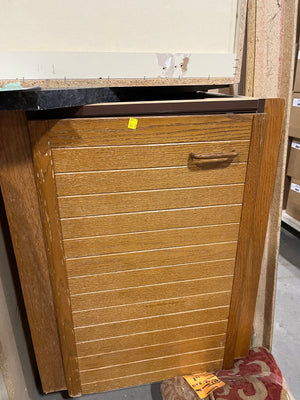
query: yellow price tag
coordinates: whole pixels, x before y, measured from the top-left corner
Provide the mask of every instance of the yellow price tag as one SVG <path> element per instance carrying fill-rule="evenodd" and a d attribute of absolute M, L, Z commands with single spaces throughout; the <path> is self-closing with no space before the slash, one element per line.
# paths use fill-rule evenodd
<path fill-rule="evenodd" d="M 130 129 L 136 129 L 137 127 L 138 119 L 133 118 L 129 118 L 128 127 Z"/>
<path fill-rule="evenodd" d="M 202 373 L 200 374 L 183 376 L 184 378 L 196 393 L 200 399 L 204 399 L 211 393 L 218 388 L 219 388 L 225 385 L 226 384 L 214 375 L 210 373 Z"/>

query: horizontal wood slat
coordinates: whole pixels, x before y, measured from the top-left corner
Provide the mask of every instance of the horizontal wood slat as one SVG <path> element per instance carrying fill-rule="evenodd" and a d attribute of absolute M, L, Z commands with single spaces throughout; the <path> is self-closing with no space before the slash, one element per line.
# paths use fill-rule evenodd
<path fill-rule="evenodd" d="M 132 318 L 141 318 L 181 312 L 229 305 L 231 293 L 230 291 L 224 291 L 226 292 L 203 294 L 156 301 L 122 306 L 95 309 L 73 313 L 73 318 L 74 326 L 78 327 L 96 324 L 100 324 L 125 320 Z"/>
<path fill-rule="evenodd" d="M 202 337 L 225 334 L 227 326 L 227 320 L 223 320 L 206 323 L 184 326 L 167 329 L 157 330 L 122 336 L 113 337 L 90 341 L 78 342 L 77 345 L 78 357 L 90 356 L 91 355 L 118 351 L 139 348 L 164 345 L 170 343 L 179 342 L 183 340 L 188 340 Z"/>
<path fill-rule="evenodd" d="M 124 376 L 128 376 L 136 374 L 146 373 L 154 371 L 183 366 L 191 364 L 202 363 L 220 359 L 224 357 L 224 348 L 214 349 L 176 355 L 168 357 L 163 357 L 155 359 L 120 365 L 116 366 L 80 372 L 81 380 L 82 384 L 99 380 L 118 378 Z"/>
<path fill-rule="evenodd" d="M 184 264 L 188 261 L 189 263 L 198 262 L 204 262 L 214 260 L 230 259 L 235 258 L 237 242 L 227 242 L 229 243 L 209 244 L 195 246 L 167 249 L 110 255 L 73 259 L 66 260 L 67 269 L 69 277 L 101 273 L 106 273 L 144 268 L 148 268 L 171 265 Z"/>
<path fill-rule="evenodd" d="M 114 235 L 77 239 L 64 240 L 65 256 L 68 258 L 119 253 L 145 250 L 194 245 L 209 243 L 214 243 L 238 240 L 239 224 L 225 224 L 223 225 L 216 225 L 201 227 L 185 228 L 170 230 L 164 230 L 152 232 L 134 233 L 128 234 Z"/>
<path fill-rule="evenodd" d="M 89 383 L 82 384 L 82 393 L 85 394 L 115 389 L 142 384 L 155 382 L 160 380 L 169 379 L 175 376 L 189 374 L 198 373 L 201 371 L 212 371 L 217 370 L 222 368 L 223 359 L 219 360 L 215 360 L 203 363 L 197 363 L 192 365 L 175 367 L 143 374 L 137 374 L 129 376 L 119 378 L 115 379 L 107 379 L 100 381 L 96 381 Z"/>
<path fill-rule="evenodd" d="M 223 277 L 205 278 L 198 280 L 182 281 L 157 285 L 145 286 L 122 289 L 115 290 L 114 293 L 110 291 L 95 292 L 75 295 L 71 296 L 71 300 L 73 311 L 87 310 L 92 308 L 96 308 L 114 306 L 125 304 L 129 304 L 138 303 L 142 301 L 152 301 L 177 297 L 178 297 L 179 292 L 181 296 L 185 296 L 231 290 L 232 282 L 232 276 Z"/>
<path fill-rule="evenodd" d="M 197 310 L 167 315 L 163 315 L 138 319 L 95 325 L 85 327 L 75 328 L 75 334 L 77 342 L 87 341 L 120 336 L 135 334 L 163 329 L 167 329 L 190 325 L 201 324 L 218 321 L 225 320 L 228 318 L 229 306 L 224 306 L 220 307 L 201 310 Z"/>
<path fill-rule="evenodd" d="M 69 278 L 69 286 L 71 294 L 76 294 L 93 291 L 118 289 L 135 286 L 150 285 L 154 284 L 181 281 L 185 279 L 189 280 L 217 276 L 232 275 L 234 271 L 235 259 L 225 260 L 196 263 L 181 264 L 172 266 L 142 269 L 113 273 L 100 274 L 81 277 L 77 277 Z"/>
<path fill-rule="evenodd" d="M 120 193 L 80 196 L 60 197 L 58 199 L 60 211 L 60 216 L 63 218 L 92 215 L 105 215 L 126 212 L 146 211 L 172 209 L 229 204 L 238 204 L 242 202 L 244 184 L 235 184 L 235 185 L 213 186 L 194 188 L 174 189 L 166 190 L 148 191 L 129 193 Z"/>
<path fill-rule="evenodd" d="M 80 370 L 86 370 L 106 367 L 120 364 L 124 364 L 133 362 L 146 360 L 155 358 L 164 357 L 180 354 L 191 352 L 196 352 L 207 349 L 224 347 L 226 335 L 222 334 L 223 335 L 211 336 L 202 338 L 198 338 L 186 341 L 184 340 L 180 342 L 147 347 L 103 354 L 87 357 L 79 358 L 78 362 Z"/>
<path fill-rule="evenodd" d="M 58 196 L 94 194 L 135 191 L 165 189 L 202 186 L 207 186 L 241 183 L 245 182 L 246 167 L 247 163 L 232 164 L 220 161 L 188 166 L 158 169 L 129 170 L 100 172 L 93 172 L 58 174 L 55 178 Z"/>
<path fill-rule="evenodd" d="M 232 163 L 248 161 L 249 140 L 241 141 L 208 142 L 202 143 L 180 144 L 152 145 L 101 147 L 75 148 L 54 148 L 52 152 L 55 172 L 59 173 L 64 172 L 76 172 L 102 170 L 114 170 L 136 168 L 171 167 L 186 165 L 190 152 L 199 153 L 211 153 L 230 152 L 234 150 L 239 154 L 232 161 Z"/>
<path fill-rule="evenodd" d="M 149 144 L 162 143 L 179 143 L 205 141 L 227 141 L 229 136 L 231 140 L 249 140 L 251 134 L 253 115 L 249 114 L 232 115 L 229 114 L 225 115 L 197 116 L 157 117 L 140 117 L 138 120 L 138 125 L 136 130 L 129 129 L 128 124 L 129 118 L 92 118 L 51 120 L 47 121 L 47 128 L 43 124 L 44 121 L 30 121 L 30 126 L 32 130 L 38 129 L 39 130 L 47 129 L 48 131 L 51 147 L 120 145 L 120 140 L 123 145 Z"/>
<path fill-rule="evenodd" d="M 67 239 L 79 237 L 115 234 L 146 231 L 178 228 L 185 227 L 222 224 L 231 223 L 236 223 L 240 221 L 241 211 L 241 205 L 237 204 L 235 205 L 217 206 L 175 210 L 136 213 L 130 214 L 122 214 L 102 216 L 62 219 L 61 222 L 64 239 Z"/>

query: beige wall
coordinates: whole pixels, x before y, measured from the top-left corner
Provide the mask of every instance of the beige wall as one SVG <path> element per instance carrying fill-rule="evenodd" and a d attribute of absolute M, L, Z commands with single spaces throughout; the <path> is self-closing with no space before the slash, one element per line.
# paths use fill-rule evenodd
<path fill-rule="evenodd" d="M 43 1 L 39 0 L 1 0 L 1 14 L 0 51 L 37 51 L 114 52 L 147 52 L 154 53 L 161 52 L 172 53 L 176 52 L 203 53 L 230 53 L 234 52 L 236 12 L 238 0 L 129 0 L 124 1 L 116 0 L 62 0 Z"/>

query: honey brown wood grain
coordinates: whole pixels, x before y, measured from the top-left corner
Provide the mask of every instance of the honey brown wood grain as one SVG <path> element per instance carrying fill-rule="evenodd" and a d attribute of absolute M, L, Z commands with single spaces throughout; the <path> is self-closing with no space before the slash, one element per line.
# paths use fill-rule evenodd
<path fill-rule="evenodd" d="M 178 354 L 173 356 L 159 358 L 131 363 L 105 368 L 83 371 L 80 372 L 81 379 L 83 384 L 100 380 L 118 378 L 124 376 L 147 373 L 154 371 L 166 369 L 199 363 L 202 363 L 222 359 L 224 354 L 224 348 L 220 348 L 189 353 Z"/>
<path fill-rule="evenodd" d="M 212 160 L 211 162 L 199 162 L 198 165 L 192 164 L 182 167 L 142 169 L 114 171 L 57 174 L 55 179 L 56 183 L 58 196 L 79 195 L 119 192 L 165 189 L 213 185 L 243 183 L 245 179 L 246 167 L 246 163 L 232 164 L 223 160 L 216 161 Z"/>
<path fill-rule="evenodd" d="M 208 309 L 187 311 L 174 314 L 149 317 L 138 319 L 133 319 L 125 321 L 120 321 L 113 323 L 109 323 L 75 328 L 75 333 L 77 341 L 80 342 L 94 340 L 118 336 L 130 335 L 145 332 L 150 332 L 156 330 L 175 328 L 175 327 L 182 326 L 193 325 L 203 323 L 220 321 L 228 318 L 229 306 L 222 306 L 219 307 Z"/>
<path fill-rule="evenodd" d="M 222 321 L 227 319 L 229 307 L 228 305 L 223 305 L 217 307 L 207 308 L 196 310 L 185 311 L 140 318 L 132 318 L 136 316 L 131 314 L 131 319 L 98 324 L 93 323 L 92 325 L 88 326 L 76 327 L 75 331 L 77 342 L 94 341 L 94 340 L 130 335 L 154 331 L 164 329 L 170 329 L 179 326 L 196 325 L 201 323 L 204 324 L 210 322 Z M 109 311 L 113 313 L 114 309 Z"/>
<path fill-rule="evenodd" d="M 37 178 L 37 182 L 40 193 L 44 223 L 44 227 L 47 241 L 48 251 L 48 255 L 50 262 L 55 301 L 61 341 L 65 375 L 68 391 L 71 396 L 77 396 L 81 395 L 81 385 L 78 367 L 75 338 L 70 303 L 69 291 L 64 259 L 64 252 L 59 223 L 59 215 L 57 205 L 55 187 L 53 179 L 51 152 L 47 138 L 43 131 L 32 130 L 31 135 L 33 146 L 33 152 L 35 171 Z"/>
<path fill-rule="evenodd" d="M 281 140 L 282 126 L 284 111 L 284 99 L 267 99 L 265 105 L 265 111 L 267 115 L 265 134 L 261 152 L 260 168 L 258 170 L 258 178 L 257 189 L 251 224 L 251 236 L 248 245 L 248 252 L 246 262 L 244 266 L 243 279 L 245 283 L 243 286 L 243 302 L 242 300 L 237 333 L 237 340 L 235 346 L 235 356 L 244 356 L 248 351 L 250 344 L 258 287 L 266 233 L 268 224 L 269 212 L 273 190 L 276 171 L 279 148 Z"/>
<path fill-rule="evenodd" d="M 207 323 L 203 323 L 168 329 L 163 329 L 159 331 L 155 330 L 150 332 L 136 333 L 138 334 L 113 337 L 91 341 L 79 342 L 77 345 L 79 357 L 90 356 L 96 354 L 98 354 L 145 347 L 165 345 L 169 343 L 175 343 L 183 340 L 187 340 L 209 336 L 216 335 L 220 335 L 226 333 L 227 324 L 227 320 Z"/>
<path fill-rule="evenodd" d="M 232 298 L 228 326 L 228 332 L 225 349 L 224 368 L 232 368 L 233 360 L 236 355 L 236 342 L 238 339 L 238 332 L 240 321 L 240 314 L 243 307 L 245 313 L 252 313 L 250 307 L 248 289 L 249 281 L 252 280 L 258 283 L 261 259 L 259 252 L 254 262 L 249 250 L 256 234 L 258 234 L 257 227 L 254 230 L 253 221 L 254 212 L 258 191 L 258 182 L 261 165 L 261 147 L 264 140 L 264 132 L 266 115 L 259 115 L 254 118 L 253 137 L 250 146 L 248 168 L 246 178 L 240 227 L 241 226 L 238 242 L 237 254 L 232 293 Z M 246 331 L 247 337 L 251 336 L 252 329 L 252 325 L 248 325 Z M 260 249 L 251 248 L 254 253 Z M 260 211 L 268 213 L 267 210 L 263 209 Z M 249 341 L 247 352 L 248 352 L 250 343 Z"/>
<path fill-rule="evenodd" d="M 145 251 L 130 253 L 119 254 L 94 257 L 78 258 L 66 260 L 66 265 L 69 277 L 80 276 L 90 274 L 105 273 L 130 270 L 134 269 L 147 268 L 162 266 L 181 264 L 185 264 L 187 261 L 191 262 L 204 262 L 214 260 L 230 259 L 235 258 L 236 252 L 237 242 L 227 242 L 229 243 L 208 244 L 195 246 L 172 248 L 174 249 L 160 249 L 152 251 Z"/>
<path fill-rule="evenodd" d="M 178 297 L 178 292 L 182 296 L 194 295 L 201 293 L 209 293 L 221 291 L 231 290 L 232 282 L 232 276 L 226 276 L 222 277 L 206 278 L 194 280 L 170 283 L 137 287 L 127 288 L 112 291 L 87 292 L 84 294 L 72 295 L 71 297 L 72 307 L 74 311 L 86 310 L 91 308 L 115 306 L 123 304 L 130 304 L 140 302 L 141 298 L 144 301 L 151 301 Z"/>
<path fill-rule="evenodd" d="M 207 142 L 216 141 L 227 141 L 229 133 L 230 141 L 237 140 L 249 140 L 251 132 L 253 114 L 237 114 L 233 115 L 227 114 L 228 115 L 188 116 L 142 117 L 138 118 L 138 128 L 134 130 L 128 128 L 129 117 L 105 118 L 93 118 L 73 119 L 51 120 L 47 121 L 50 142 L 52 147 L 66 147 L 107 146 L 120 145 L 120 137 L 122 141 L 122 145 L 135 145 L 196 142 L 203 141 Z M 43 129 L 44 124 L 43 121 L 31 121 L 30 124 L 33 129 Z"/>
<path fill-rule="evenodd" d="M 221 368 L 222 364 L 222 359 L 220 360 L 215 360 L 202 363 L 198 363 L 191 365 L 172 368 L 168 368 L 161 370 L 156 371 L 143 374 L 137 374 L 129 376 L 119 378 L 115 379 L 107 379 L 100 381 L 96 381 L 92 383 L 82 384 L 83 394 L 108 390 L 111 389 L 116 389 L 128 386 L 132 386 L 142 384 L 154 382 L 163 379 L 170 379 L 175 376 L 188 374 L 199 373 L 199 371 L 213 371 Z"/>
<path fill-rule="evenodd" d="M 179 326 L 196 325 L 201 323 L 204 324 L 210 322 L 222 321 L 228 318 L 229 306 L 225 306 L 216 308 L 203 310 L 190 311 L 183 314 L 178 313 L 169 315 L 164 315 L 133 320 L 118 322 L 111 324 L 92 325 L 88 327 L 76 328 L 76 338 L 78 342 L 84 342 L 98 339 L 99 338 L 106 338 L 137 334 L 142 332 L 144 333 L 164 329 L 170 329 Z"/>
<path fill-rule="evenodd" d="M 186 341 L 184 340 L 180 342 L 164 344 L 160 345 L 127 350 L 125 351 L 114 352 L 96 355 L 91 357 L 83 357 L 79 358 L 79 367 L 81 371 L 84 371 L 92 369 L 107 367 L 119 364 L 124 364 L 156 358 L 172 356 L 173 355 L 193 352 L 197 352 L 203 350 L 224 347 L 224 345 L 226 334 L 199 338 Z"/>
<path fill-rule="evenodd" d="M 187 164 L 190 152 L 201 153 L 207 152 L 212 153 L 229 152 L 234 150 L 239 154 L 231 162 L 233 163 L 246 162 L 248 158 L 249 140 L 231 141 L 226 141 L 198 143 L 155 145 L 124 146 L 72 148 L 54 148 L 52 152 L 55 172 L 59 173 L 91 171 L 98 171 L 143 168 L 168 167 L 183 166 Z"/>
<path fill-rule="evenodd" d="M 164 190 L 121 193 L 106 194 L 79 196 L 74 196 L 58 197 L 61 218 L 63 218 L 93 215 L 103 215 L 128 212 L 159 210 L 205 206 L 242 203 L 244 184 L 236 184 L 234 185 L 226 185 Z"/>
<path fill-rule="evenodd" d="M 229 260 L 214 261 L 184 264 L 160 267 L 132 270 L 121 272 L 100 274 L 69 278 L 69 285 L 71 294 L 76 294 L 83 293 L 87 291 L 93 292 L 98 290 L 110 290 L 141 285 L 147 285 L 179 281 L 204 278 L 208 277 L 219 276 L 232 275 L 234 271 L 235 259 Z"/>
<path fill-rule="evenodd" d="M 64 239 L 69 239 L 79 237 L 108 235 L 135 232 L 149 231 L 178 228 L 196 226 L 236 223 L 240 222 L 241 208 L 239 204 L 221 206 L 188 208 L 184 209 L 148 212 L 118 214 L 114 215 L 85 217 L 61 219 L 62 232 Z"/>
<path fill-rule="evenodd" d="M 0 183 L 13 244 L 30 330 L 36 359 L 44 392 L 58 391 L 66 388 L 56 317 L 48 266 L 47 254 L 45 245 L 38 198 L 35 181 L 30 143 L 25 113 L 17 111 L 0 112 Z"/>
<path fill-rule="evenodd" d="M 131 376 L 148 376 L 159 370 L 170 370 L 223 359 L 224 343 L 211 337 L 221 333 L 223 342 L 226 330 L 233 279 L 233 264 L 236 254 L 241 208 L 243 197 L 247 155 L 254 115 L 241 115 L 207 116 L 177 117 L 140 117 L 138 127 L 134 132 L 127 128 L 128 118 L 102 118 L 75 120 L 32 121 L 31 125 L 41 189 L 42 203 L 45 197 L 53 197 L 45 206 L 45 222 L 55 280 L 61 282 L 57 297 L 59 319 L 68 321 L 68 329 L 61 328 L 61 334 L 67 338 L 64 359 L 70 358 L 73 365 L 66 363 L 67 374 L 73 381 L 71 390 L 81 390 L 82 385 L 107 380 L 113 385 L 119 380 Z M 237 160 L 192 161 L 185 152 L 188 148 L 197 153 L 233 152 L 232 141 L 240 145 L 241 153 Z M 76 160 L 82 153 L 83 159 L 83 170 Z M 194 346 L 200 339 L 203 347 L 201 351 Z M 82 364 L 77 358 L 79 354 L 86 354 Z M 175 153 L 178 148 L 181 159 L 175 160 Z M 63 157 L 72 159 L 63 166 Z M 157 154 L 161 153 L 151 165 L 151 158 Z M 178 222 L 174 219 L 182 212 Z M 53 168 L 52 150 L 55 154 Z M 166 148 L 166 159 L 162 158 Z M 146 166 L 141 165 L 144 157 Z M 178 336 L 184 332 L 187 337 Z M 114 161 L 109 163 L 108 156 Z"/>
<path fill-rule="evenodd" d="M 221 225 L 216 225 L 200 227 L 185 228 L 170 230 L 163 230 L 152 232 L 135 233 L 103 236 L 98 237 L 71 239 L 64 241 L 65 256 L 68 258 L 73 258 L 85 256 L 101 255 L 118 253 L 176 247 L 181 246 L 188 246 L 209 243 L 214 243 L 237 240 L 239 229 L 239 224 L 225 224 Z"/>
<path fill-rule="evenodd" d="M 73 313 L 74 326 L 79 327 L 97 324 L 126 320 L 130 319 L 133 315 L 137 318 L 156 316 L 167 314 L 177 313 L 180 308 L 181 312 L 215 307 L 226 306 L 230 305 L 231 290 L 227 291 L 210 293 L 183 297 L 179 297 L 171 299 L 164 299 L 156 301 L 143 302 L 143 299 L 138 303 L 130 305 L 127 304 L 116 307 L 111 307 L 99 308 Z"/>

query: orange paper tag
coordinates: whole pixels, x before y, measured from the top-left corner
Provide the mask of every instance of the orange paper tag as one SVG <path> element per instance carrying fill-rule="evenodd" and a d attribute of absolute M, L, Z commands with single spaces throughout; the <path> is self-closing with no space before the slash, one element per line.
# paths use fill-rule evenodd
<path fill-rule="evenodd" d="M 214 375 L 210 373 L 202 373 L 200 374 L 183 376 L 184 378 L 197 394 L 200 399 L 204 399 L 211 393 L 218 388 L 219 388 L 225 385 L 226 384 Z"/>
<path fill-rule="evenodd" d="M 131 129 L 136 129 L 137 127 L 138 120 L 134 118 L 130 118 L 128 124 L 128 128 Z"/>

